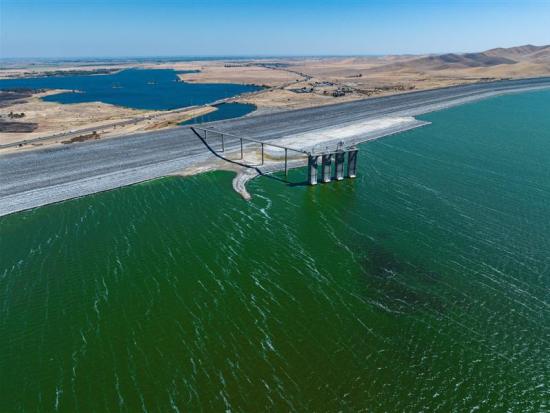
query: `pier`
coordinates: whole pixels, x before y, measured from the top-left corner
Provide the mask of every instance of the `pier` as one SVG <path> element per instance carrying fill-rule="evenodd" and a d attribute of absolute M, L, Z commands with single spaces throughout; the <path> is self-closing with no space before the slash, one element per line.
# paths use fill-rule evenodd
<path fill-rule="evenodd" d="M 307 157 L 308 177 L 306 182 L 310 185 L 318 184 L 319 166 L 321 167 L 321 183 L 328 183 L 333 180 L 340 181 L 346 178 L 355 178 L 357 167 L 357 141 L 347 145 L 343 140 L 334 145 L 325 145 L 323 149 L 318 150 L 314 147 L 310 149 L 292 147 L 271 141 L 262 141 L 247 137 L 235 135 L 224 131 L 192 125 L 191 129 L 211 151 L 221 158 L 231 162 L 236 162 L 237 160 L 228 158 L 225 153 L 228 140 L 233 143 L 238 142 L 240 155 L 237 163 L 246 167 L 259 167 L 265 165 L 265 151 L 268 146 L 284 151 L 284 174 L 288 176 L 288 160 L 289 152 L 293 152 L 303 157 Z M 246 147 L 250 148 L 252 143 L 259 147 L 261 163 L 251 163 L 246 161 L 244 156 Z M 347 174 L 343 175 L 347 156 Z M 321 164 L 318 163 L 321 158 Z"/>
<path fill-rule="evenodd" d="M 200 138 L 207 147 L 220 157 L 229 161 L 235 161 L 220 155 L 216 149 L 217 144 L 215 140 L 219 139 L 219 152 L 225 153 L 226 143 L 228 140 L 232 143 L 238 142 L 240 150 L 239 162 L 242 166 L 253 167 L 263 166 L 265 163 L 265 151 L 266 147 L 272 147 L 284 151 L 284 171 L 286 176 L 288 173 L 288 156 L 289 152 L 294 152 L 303 155 L 309 155 L 309 153 L 303 149 L 295 148 L 268 141 L 263 141 L 249 137 L 239 136 L 226 132 L 213 129 L 196 126 L 189 127 L 199 139 Z M 250 148 L 251 143 L 260 148 L 261 160 L 260 164 L 254 163 L 246 162 L 244 155 L 245 146 Z M 210 141 L 208 140 L 210 136 Z"/>

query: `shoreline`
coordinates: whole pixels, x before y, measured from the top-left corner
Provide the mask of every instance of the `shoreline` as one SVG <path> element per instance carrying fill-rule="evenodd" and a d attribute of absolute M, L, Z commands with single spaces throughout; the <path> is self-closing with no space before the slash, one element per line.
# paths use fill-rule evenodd
<path fill-rule="evenodd" d="M 41 149 L 13 154 L 0 155 L 0 168 L 3 172 L 0 176 L 0 216 L 6 215 L 41 206 L 175 174 L 190 168 L 197 168 L 206 163 L 215 166 L 214 157 L 188 128 L 183 127 L 179 129 L 139 134 L 101 141 L 91 141 L 59 148 Z M 212 124 L 226 129 L 237 128 L 246 136 L 248 129 L 261 127 L 264 132 L 256 137 L 266 142 L 270 141 L 270 135 L 281 121 L 289 130 L 287 135 L 299 132 L 301 128 L 328 127 L 321 122 L 315 121 L 300 125 L 293 121 L 294 117 L 304 120 L 308 116 L 321 117 L 325 123 L 330 121 L 334 124 L 349 122 L 349 118 L 374 119 L 387 116 L 415 116 L 504 94 L 550 89 L 550 78 L 535 84 L 500 83 L 492 90 L 465 90 L 461 88 L 450 90 L 431 91 L 430 93 L 416 92 L 407 97 L 378 98 L 377 103 L 382 107 L 372 110 L 372 99 L 327 107 L 295 111 L 280 112 L 275 115 L 255 115 L 228 121 L 220 121 Z M 401 132 L 398 128 L 390 133 L 382 133 L 378 138 Z M 359 104 L 365 108 L 362 113 L 357 113 Z M 322 113 L 334 115 L 332 119 Z M 198 169 L 193 174 L 202 172 Z"/>
<path fill-rule="evenodd" d="M 134 168 L 123 173 L 115 172 L 101 176 L 99 183 L 95 176 L 78 180 L 78 185 L 68 186 L 61 184 L 15 194 L 11 196 L 0 197 L 0 217 L 40 207 L 117 189 L 122 187 L 169 177 L 185 177 L 197 175 L 208 172 L 223 171 L 236 173 L 232 183 L 234 190 L 245 200 L 249 200 L 253 197 L 246 189 L 247 182 L 260 176 L 278 172 L 284 169 L 284 162 L 278 159 L 272 160 L 266 158 L 266 163 L 261 165 L 238 166 L 227 161 L 213 156 L 204 146 L 204 153 L 185 160 L 179 159 L 152 166 L 148 165 L 142 167 Z M 425 122 L 416 122 L 412 125 L 406 124 L 401 127 L 391 129 L 373 136 L 370 140 L 379 139 L 429 124 Z M 304 159 L 288 161 L 288 169 L 303 167 L 308 162 Z M 260 157 L 254 158 L 257 152 L 248 150 L 244 153 L 248 160 L 253 159 L 258 161 Z M 96 190 L 93 185 L 101 185 L 102 189 Z M 228 154 L 238 154 L 234 150 Z"/>
<path fill-rule="evenodd" d="M 98 96 L 90 96 L 90 100 L 70 102 L 51 100 L 52 96 L 76 93 L 83 93 L 79 90 L 58 86 L 54 87 L 47 83 L 49 78 L 62 78 L 66 76 L 50 76 L 46 74 L 37 77 L 45 81 L 46 85 L 11 86 L 3 84 L 0 90 L 28 90 L 28 96 L 14 99 L 3 107 L 0 119 L 6 117 L 9 111 L 26 114 L 25 118 L 35 122 L 34 130 L 19 133 L 6 131 L 0 143 L 0 150 L 11 148 L 33 149 L 33 147 L 53 144 L 66 143 L 68 138 L 79 138 L 93 132 L 97 139 L 109 138 L 139 131 L 155 130 L 177 126 L 179 123 L 187 121 L 216 110 L 217 106 L 250 96 L 265 89 L 257 86 L 243 88 L 237 84 L 228 85 L 242 88 L 226 93 L 205 94 L 205 99 L 212 99 L 204 103 L 174 99 L 178 106 L 172 109 L 156 109 L 140 108 L 140 105 L 113 103 Z M 24 81 L 28 78 L 0 79 L 0 84 L 5 81 Z M 130 68 L 109 71 L 105 74 L 119 73 Z M 158 92 L 152 91 L 147 94 L 149 99 L 154 98 Z M 168 69 L 160 69 L 172 72 L 179 78 L 176 70 Z M 74 71 L 68 71 L 68 76 L 74 76 Z M 88 73 L 86 77 L 96 76 Z M 98 76 L 105 76 L 102 72 Z M 142 69 L 146 71 L 155 69 Z"/>

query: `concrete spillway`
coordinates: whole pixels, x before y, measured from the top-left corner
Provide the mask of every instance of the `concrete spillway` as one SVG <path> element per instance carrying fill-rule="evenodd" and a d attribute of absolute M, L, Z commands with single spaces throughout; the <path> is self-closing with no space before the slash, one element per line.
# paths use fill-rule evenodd
<path fill-rule="evenodd" d="M 348 152 L 348 168 L 347 177 L 350 178 L 355 178 L 356 176 L 357 164 L 357 157 L 358 151 L 357 149 L 353 149 Z"/>
<path fill-rule="evenodd" d="M 318 161 L 319 157 L 310 155 L 308 158 L 308 181 L 309 185 L 316 185 L 318 181 Z"/>
<path fill-rule="evenodd" d="M 338 182 L 344 178 L 344 171 L 345 153 L 344 151 L 340 151 L 335 154 L 335 178 Z"/>
<path fill-rule="evenodd" d="M 322 159 L 321 172 L 322 182 L 325 183 L 331 182 L 332 177 L 332 159 L 334 156 L 334 180 L 339 181 L 344 179 L 344 170 L 346 153 L 348 156 L 348 172 L 346 176 L 349 178 L 354 178 L 356 173 L 357 159 L 357 148 L 353 148 L 348 151 L 340 150 L 333 154 L 325 154 L 321 156 L 311 155 L 308 158 L 308 185 L 316 185 L 318 181 L 318 161 L 320 157 Z"/>
<path fill-rule="evenodd" d="M 327 155 L 322 155 L 322 182 L 327 183 L 331 181 L 332 154 L 325 154 Z"/>
<path fill-rule="evenodd" d="M 122 137 L 0 155 L 0 216 L 18 211 L 164 176 L 212 158 L 213 157 L 187 126 L 173 129 L 132 135 Z M 253 116 L 213 123 L 209 125 L 233 134 L 246 136 L 262 141 L 272 141 L 285 136 L 307 133 L 385 116 L 412 116 L 501 94 L 550 88 L 550 78 L 540 78 L 509 81 L 489 82 L 419 92 L 415 92 L 312 108 Z M 238 150 L 238 142 L 225 142 L 225 151 Z M 355 176 L 357 169 L 351 168 L 348 154 L 348 176 Z M 396 133 L 400 130 L 395 130 L 384 134 Z"/>

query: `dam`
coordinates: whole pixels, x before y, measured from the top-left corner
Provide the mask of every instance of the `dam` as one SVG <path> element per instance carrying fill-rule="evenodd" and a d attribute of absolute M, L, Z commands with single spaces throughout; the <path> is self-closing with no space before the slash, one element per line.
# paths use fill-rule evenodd
<path fill-rule="evenodd" d="M 214 155 L 206 149 L 189 126 L 42 149 L 14 151 L 0 155 L 0 216 L 36 207 L 121 187 L 169 175 L 214 159 Z M 538 90 L 550 88 L 550 77 L 487 82 L 407 93 L 311 108 L 254 115 L 241 118 L 214 122 L 203 126 L 229 135 L 247 137 L 263 144 L 297 148 L 304 152 L 300 156 L 321 152 L 318 159 L 311 159 L 311 165 L 323 163 L 323 146 L 336 145 L 344 137 L 345 147 L 350 149 L 359 143 L 383 137 L 426 124 L 413 118 L 419 115 L 504 94 Z M 324 157 L 324 172 L 317 176 L 311 168 L 310 182 L 328 179 L 328 170 L 336 163 L 336 180 L 342 177 L 341 154 L 336 150 Z M 405 117 L 409 120 L 369 133 L 364 133 L 364 123 L 390 117 Z M 239 151 L 239 141 L 224 141 L 224 152 Z M 326 135 L 322 141 L 315 141 L 314 136 Z M 283 158 L 285 152 L 269 154 Z M 295 147 L 297 141 L 308 142 Z M 347 158 L 349 166 L 350 154 Z"/>

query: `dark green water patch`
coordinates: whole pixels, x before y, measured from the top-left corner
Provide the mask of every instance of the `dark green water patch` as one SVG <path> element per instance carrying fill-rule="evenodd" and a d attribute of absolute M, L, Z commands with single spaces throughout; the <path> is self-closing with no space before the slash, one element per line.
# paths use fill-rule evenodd
<path fill-rule="evenodd" d="M 418 265 L 408 262 L 404 262 L 393 252 L 379 245 L 374 245 L 366 248 L 368 252 L 366 257 L 361 261 L 363 274 L 368 289 L 375 289 L 382 310 L 404 314 L 424 310 L 440 312 L 444 311 L 444 303 L 439 300 L 436 295 L 430 293 L 430 284 L 437 282 L 442 275 L 434 271 L 430 271 Z"/>

